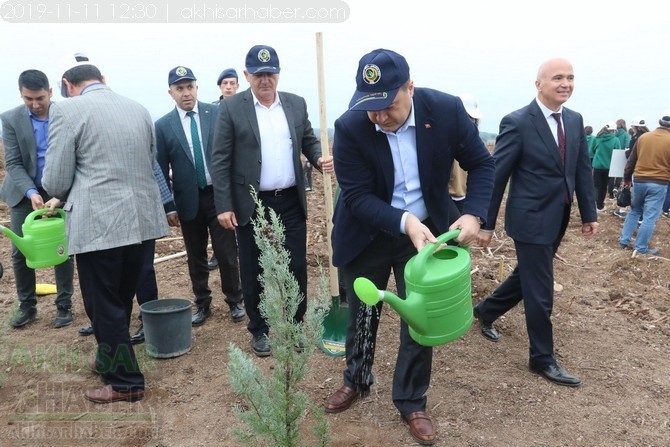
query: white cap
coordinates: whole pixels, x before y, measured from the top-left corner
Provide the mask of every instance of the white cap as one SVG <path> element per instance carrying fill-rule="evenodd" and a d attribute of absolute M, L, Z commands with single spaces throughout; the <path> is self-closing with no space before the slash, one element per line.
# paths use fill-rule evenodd
<path fill-rule="evenodd" d="M 636 116 L 633 120 L 631 124 L 631 126 L 642 127 L 646 127 L 647 125 L 645 119 L 641 116 Z"/>
<path fill-rule="evenodd" d="M 617 126 L 616 122 L 608 122 L 610 123 L 606 123 L 603 127 L 606 127 L 608 130 L 613 131 L 617 131 Z"/>
<path fill-rule="evenodd" d="M 60 63 L 59 83 L 62 97 L 66 98 L 68 94 L 66 86 L 62 82 L 63 75 L 69 70 L 77 66 L 84 65 L 94 65 L 86 55 L 82 53 L 76 52 L 65 55 L 61 60 Z"/>
<path fill-rule="evenodd" d="M 471 118 L 476 119 L 482 119 L 483 115 L 478 107 L 478 104 L 474 96 L 468 93 L 459 95 L 459 97 L 463 103 L 467 113 Z"/>

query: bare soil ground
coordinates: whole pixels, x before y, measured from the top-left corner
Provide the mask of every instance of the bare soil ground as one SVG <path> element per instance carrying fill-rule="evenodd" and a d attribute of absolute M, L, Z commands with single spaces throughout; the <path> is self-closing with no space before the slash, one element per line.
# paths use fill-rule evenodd
<path fill-rule="evenodd" d="M 515 309 L 495 324 L 504 336 L 498 344 L 481 338 L 476 324 L 461 339 L 435 349 L 432 385 L 428 392 L 428 408 L 438 432 L 437 446 L 670 446 L 670 319 L 670 265 L 666 257 L 630 257 L 632 252 L 619 249 L 617 239 L 623 221 L 609 213 L 601 216 L 600 234 L 590 242 L 579 236 L 579 217 L 575 214 L 555 264 L 557 291 L 553 318 L 558 359 L 569 371 L 583 378 L 583 385 L 575 389 L 556 386 L 527 371 L 527 338 L 522 308 Z M 52 295 L 39 298 L 37 321 L 22 329 L 12 329 L 8 323 L 15 300 L 10 241 L 0 236 L 0 260 L 6 268 L 0 283 L 0 380 L 0 446 L 236 446 L 227 429 L 239 423 L 231 409 L 239 401 L 230 388 L 227 372 L 228 344 L 235 343 L 251 355 L 245 323 L 232 324 L 215 274 L 210 279 L 214 292 L 213 315 L 202 327 L 193 328 L 192 351 L 177 358 L 157 360 L 147 356 L 142 345 L 135 349 L 141 359 L 149 392 L 142 402 L 105 405 L 90 404 L 82 397 L 83 390 L 100 386 L 100 380 L 86 368 L 95 340 L 77 335 L 77 328 L 88 324 L 77 286 L 74 299 L 75 323 L 69 327 L 54 330 L 50 325 L 55 313 Z M 391 401 L 390 390 L 397 348 L 399 316 L 385 307 L 380 330 L 374 373 L 377 381 L 369 396 L 341 414 L 328 415 L 333 446 L 415 446 Z M 499 230 L 490 251 L 472 248 L 473 302 L 481 301 L 515 266 L 513 243 Z M 310 289 L 316 288 L 318 263 L 327 265 L 326 221 L 321 179 L 315 174 L 315 191 L 309 193 L 309 233 Z M 330 357 L 317 350 L 310 361 L 311 373 L 303 385 L 313 400 L 321 402 L 340 386 L 344 357 Z M 185 256 L 155 264 L 161 298 L 192 298 Z M 660 217 L 652 242 L 664 256 L 670 254 L 670 220 Z M 157 258 L 184 250 L 179 239 L 157 242 Z M 38 270 L 38 282 L 53 283 L 52 268 Z M 255 362 L 269 371 L 274 359 L 253 357 Z M 4 203 L 0 207 L 1 223 L 8 225 L 9 213 Z M 133 318 L 131 332 L 139 322 Z"/>

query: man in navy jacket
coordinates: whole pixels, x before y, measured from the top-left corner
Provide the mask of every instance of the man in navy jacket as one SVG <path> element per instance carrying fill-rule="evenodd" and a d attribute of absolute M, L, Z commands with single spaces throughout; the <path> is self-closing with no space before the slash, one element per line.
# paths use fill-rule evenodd
<path fill-rule="evenodd" d="M 494 176 L 494 163 L 459 98 L 438 91 L 414 87 L 405 58 L 390 50 L 378 49 L 362 57 L 356 74 L 357 88 L 348 110 L 336 121 L 333 152 L 336 172 L 341 191 L 334 214 L 332 241 L 334 265 L 340 268 L 344 276 L 348 296 L 354 296 L 353 282 L 356 277 L 367 277 L 380 289 L 385 289 L 393 270 L 399 296 L 405 297 L 404 269 L 407 261 L 427 244 L 438 242 L 435 236 L 458 227 L 461 231 L 457 240 L 462 245 L 473 243 L 487 213 Z M 403 419 L 409 426 L 410 434 L 422 444 L 433 444 L 436 437 L 430 417 L 424 412 L 432 365 L 432 348 L 419 345 L 410 336 L 404 320 L 401 324 L 400 344 L 393 381 L 392 398 Z M 350 302 L 350 315 L 346 345 L 346 368 L 343 375 L 343 386 L 327 399 L 326 412 L 334 413 L 346 410 L 360 396 L 366 395 L 373 382 L 371 371 L 381 303 L 375 308 L 363 307 L 357 299 Z M 455 158 L 468 173 L 466 197 L 461 217 L 449 215 L 450 203 L 448 181 Z M 370 318 L 371 324 L 362 324 L 366 317 Z"/>
<path fill-rule="evenodd" d="M 517 257 L 517 266 L 507 279 L 488 297 L 475 307 L 475 315 L 480 322 L 482 336 L 496 342 L 500 336 L 491 323 L 523 300 L 529 343 L 529 369 L 558 385 L 579 386 L 582 380 L 570 374 L 557 363 L 554 352 L 551 313 L 553 305 L 553 258 L 560 244 L 569 222 L 573 198 L 576 194 L 582 224 L 581 232 L 588 240 L 595 235 L 598 227 L 591 170 L 582 116 L 578 113 L 562 106 L 570 97 L 574 88 L 574 74 L 572 65 L 564 59 L 551 59 L 541 65 L 536 81 L 537 97 L 530 104 L 503 117 L 493 156 L 496 162 L 495 185 L 487 221 L 479 238 L 479 245 L 486 248 L 490 242 L 503 196 L 508 189 L 505 214 L 505 231 L 514 240 Z"/>

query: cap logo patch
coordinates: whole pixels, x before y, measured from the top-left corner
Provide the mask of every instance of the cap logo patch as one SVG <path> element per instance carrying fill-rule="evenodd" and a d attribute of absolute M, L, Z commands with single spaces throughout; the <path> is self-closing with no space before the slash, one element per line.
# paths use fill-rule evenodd
<path fill-rule="evenodd" d="M 362 72 L 363 79 L 367 84 L 372 85 L 376 84 L 380 80 L 381 76 L 381 72 L 378 66 L 374 64 L 367 64 L 363 69 L 363 74 Z"/>
<path fill-rule="evenodd" d="M 175 72 L 178 76 L 183 76 L 187 74 L 187 71 L 185 67 L 181 67 L 181 66 L 177 68 Z"/>
<path fill-rule="evenodd" d="M 266 63 L 270 61 L 271 57 L 270 52 L 266 49 L 261 49 L 258 53 L 258 58 L 260 62 Z"/>

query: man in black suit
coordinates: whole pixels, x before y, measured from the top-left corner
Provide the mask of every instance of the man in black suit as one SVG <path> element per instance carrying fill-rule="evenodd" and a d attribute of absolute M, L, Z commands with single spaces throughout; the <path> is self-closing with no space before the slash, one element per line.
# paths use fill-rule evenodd
<path fill-rule="evenodd" d="M 517 256 L 517 265 L 511 275 L 488 297 L 474 308 L 474 312 L 481 325 L 481 332 L 488 340 L 497 341 L 500 336 L 491 323 L 523 300 L 529 342 L 529 369 L 558 385 L 579 386 L 582 380 L 571 375 L 557 363 L 554 352 L 551 316 L 553 304 L 554 281 L 553 258 L 567 229 L 574 193 L 577 199 L 582 222 L 581 234 L 589 240 L 595 235 L 598 227 L 592 178 L 582 115 L 562 106 L 571 96 L 574 86 L 574 71 L 569 61 L 562 59 L 550 59 L 540 66 L 536 80 L 537 98 L 527 106 L 509 114 L 502 119 L 493 156 L 496 162 L 495 184 L 486 224 L 479 235 L 479 245 L 486 248 L 490 242 L 504 192 L 510 181 L 505 214 L 505 231 L 514 240 Z"/>
<path fill-rule="evenodd" d="M 249 317 L 248 329 L 252 335 L 251 348 L 257 356 L 270 356 L 271 352 L 267 339 L 269 327 L 258 308 L 262 291 L 260 280 L 259 251 L 254 238 L 252 219 L 257 209 L 250 190 L 256 190 L 265 208 L 274 209 L 285 227 L 285 246 L 290 255 L 289 269 L 295 277 L 304 298 L 295 316 L 295 321 L 301 321 L 306 311 L 307 281 L 306 236 L 307 205 L 304 178 L 300 156 L 301 152 L 315 167 L 327 172 L 332 171 L 332 157 L 321 157 L 321 146 L 313 131 L 307 112 L 306 102 L 302 97 L 289 93 L 277 91 L 280 67 L 276 50 L 266 45 L 256 45 L 250 49 L 246 57 L 244 74 L 251 87 L 247 90 L 220 102 L 212 153 L 212 176 L 219 223 L 228 230 L 236 230 L 239 246 L 240 272 L 246 310 Z"/>
<path fill-rule="evenodd" d="M 357 89 L 346 112 L 336 121 L 333 152 L 336 171 L 341 192 L 336 204 L 332 237 L 333 262 L 343 274 L 348 296 L 354 296 L 353 283 L 358 276 L 368 278 L 380 289 L 385 289 L 393 270 L 399 297 L 405 298 L 404 268 L 408 260 L 427 244 L 437 242 L 436 236 L 450 229 L 461 229 L 457 242 L 465 246 L 475 242 L 482 221 L 488 209 L 494 173 L 494 163 L 459 98 L 436 90 L 414 87 L 405 58 L 391 50 L 379 49 L 361 57 L 356 75 Z M 430 416 L 425 412 L 432 365 L 432 348 L 419 345 L 410 337 L 407 323 L 401 320 L 400 343 L 393 380 L 392 398 L 412 436 L 423 445 L 433 444 L 436 437 Z M 346 368 L 343 374 L 343 386 L 328 398 L 325 405 L 326 412 L 335 413 L 347 410 L 358 397 L 368 394 L 373 381 L 372 366 L 376 336 L 382 303 L 368 312 L 357 298 L 349 301 L 350 314 L 346 344 Z M 458 218 L 458 209 L 452 204 L 448 191 L 448 182 L 454 159 L 467 171 L 467 195 L 463 205 L 463 215 Z M 370 316 L 371 324 L 364 324 L 366 315 Z"/>
<path fill-rule="evenodd" d="M 218 262 L 222 291 L 228 304 L 233 322 L 243 321 L 245 315 L 242 300 L 235 233 L 222 228 L 218 223 L 214 205 L 214 196 L 210 173 L 211 169 L 210 161 L 217 106 L 197 101 L 198 86 L 193 72 L 187 67 L 179 66 L 172 69 L 168 74 L 169 94 L 176 102 L 176 108 L 155 122 L 157 153 L 157 159 L 166 179 L 171 179 L 176 210 L 169 210 L 167 215 L 170 226 L 181 226 L 187 257 L 189 273 L 195 298 L 196 310 L 192 318 L 192 326 L 202 325 L 210 315 L 211 290 L 208 284 L 209 274 L 207 254 L 208 237 L 211 237 L 213 250 Z"/>

